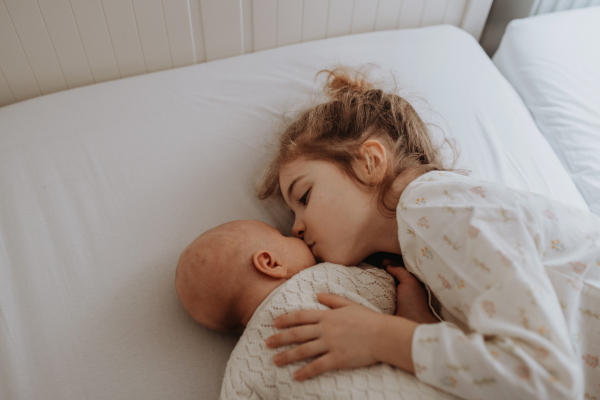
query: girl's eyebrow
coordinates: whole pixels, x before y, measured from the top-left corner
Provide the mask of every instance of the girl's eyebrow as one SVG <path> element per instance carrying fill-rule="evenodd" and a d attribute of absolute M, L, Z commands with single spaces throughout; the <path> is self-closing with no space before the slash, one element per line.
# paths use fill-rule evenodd
<path fill-rule="evenodd" d="M 293 180 L 289 187 L 287 192 L 288 198 L 290 197 L 293 190 L 293 188 L 296 183 L 296 182 L 305 177 L 305 175 L 301 175 Z"/>

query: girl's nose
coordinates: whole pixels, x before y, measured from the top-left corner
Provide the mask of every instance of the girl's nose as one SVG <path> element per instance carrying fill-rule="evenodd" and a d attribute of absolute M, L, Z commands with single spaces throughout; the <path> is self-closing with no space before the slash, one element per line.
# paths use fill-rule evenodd
<path fill-rule="evenodd" d="M 304 238 L 305 231 L 305 227 L 300 223 L 296 220 L 292 229 L 292 232 L 293 236 L 299 238 L 303 240 Z"/>

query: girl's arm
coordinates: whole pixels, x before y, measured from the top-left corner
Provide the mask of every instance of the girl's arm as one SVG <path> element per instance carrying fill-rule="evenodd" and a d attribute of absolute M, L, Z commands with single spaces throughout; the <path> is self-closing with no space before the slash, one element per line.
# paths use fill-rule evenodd
<path fill-rule="evenodd" d="M 419 324 L 413 321 L 405 319 L 406 318 L 385 315 L 381 320 L 377 334 L 372 339 L 374 342 L 374 348 L 375 356 L 378 361 L 386 363 L 405 370 L 413 374 L 415 373 L 412 356 L 412 351 L 411 347 L 414 333 Z"/>

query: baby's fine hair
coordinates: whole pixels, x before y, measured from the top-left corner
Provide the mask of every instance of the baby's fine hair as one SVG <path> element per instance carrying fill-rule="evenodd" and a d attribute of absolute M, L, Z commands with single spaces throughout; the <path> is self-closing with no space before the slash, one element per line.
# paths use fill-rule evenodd
<path fill-rule="evenodd" d="M 279 172 L 282 166 L 302 156 L 308 159 L 332 162 L 362 187 L 367 190 L 379 190 L 378 205 L 381 212 L 395 212 L 395 203 L 392 208 L 387 206 L 384 201 L 395 179 L 406 170 L 416 169 L 423 173 L 435 170 L 452 172 L 453 168 L 445 168 L 440 148 L 435 146 L 427 126 L 407 100 L 393 93 L 387 93 L 377 88 L 367 79 L 366 72 L 346 67 L 341 67 L 331 70 L 323 70 L 316 74 L 327 73 L 327 78 L 324 87 L 324 91 L 330 101 L 305 109 L 280 135 L 277 153 L 266 169 L 257 188 L 257 195 L 261 200 L 273 196 L 281 197 L 281 189 L 279 185 Z M 354 169 L 354 161 L 366 159 L 360 152 L 362 144 L 371 139 L 379 140 L 388 150 L 388 174 L 376 188 L 371 187 L 358 177 Z M 455 154 L 455 161 L 457 156 L 454 146 L 444 138 Z M 368 165 L 373 161 L 366 157 Z"/>

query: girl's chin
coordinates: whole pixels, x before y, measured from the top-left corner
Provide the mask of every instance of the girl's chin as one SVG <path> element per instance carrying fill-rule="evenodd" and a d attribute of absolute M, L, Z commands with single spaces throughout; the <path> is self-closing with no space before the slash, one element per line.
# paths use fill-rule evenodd
<path fill-rule="evenodd" d="M 329 252 L 327 246 L 323 247 L 323 243 L 314 243 L 310 248 L 313 255 L 317 263 L 321 263 L 326 262 L 347 266 L 357 265 L 362 259 L 354 263 L 353 260 L 357 256 L 354 254 L 344 254 L 344 251 L 333 252 Z M 333 246 L 334 248 L 337 246 Z"/>
<path fill-rule="evenodd" d="M 317 254 L 316 248 L 317 244 L 315 242 L 314 244 L 310 246 L 310 248 L 311 252 L 317 263 L 321 263 L 326 262 L 319 254 Z"/>
<path fill-rule="evenodd" d="M 317 255 L 313 253 L 317 262 L 329 262 L 335 264 L 347 266 L 351 266 L 356 265 L 360 262 L 352 262 L 349 257 L 342 255 L 332 255 L 328 256 L 325 254 L 321 255 Z"/>
<path fill-rule="evenodd" d="M 314 252 L 312 253 L 314 258 L 317 263 L 321 263 L 326 262 L 321 257 Z"/>

